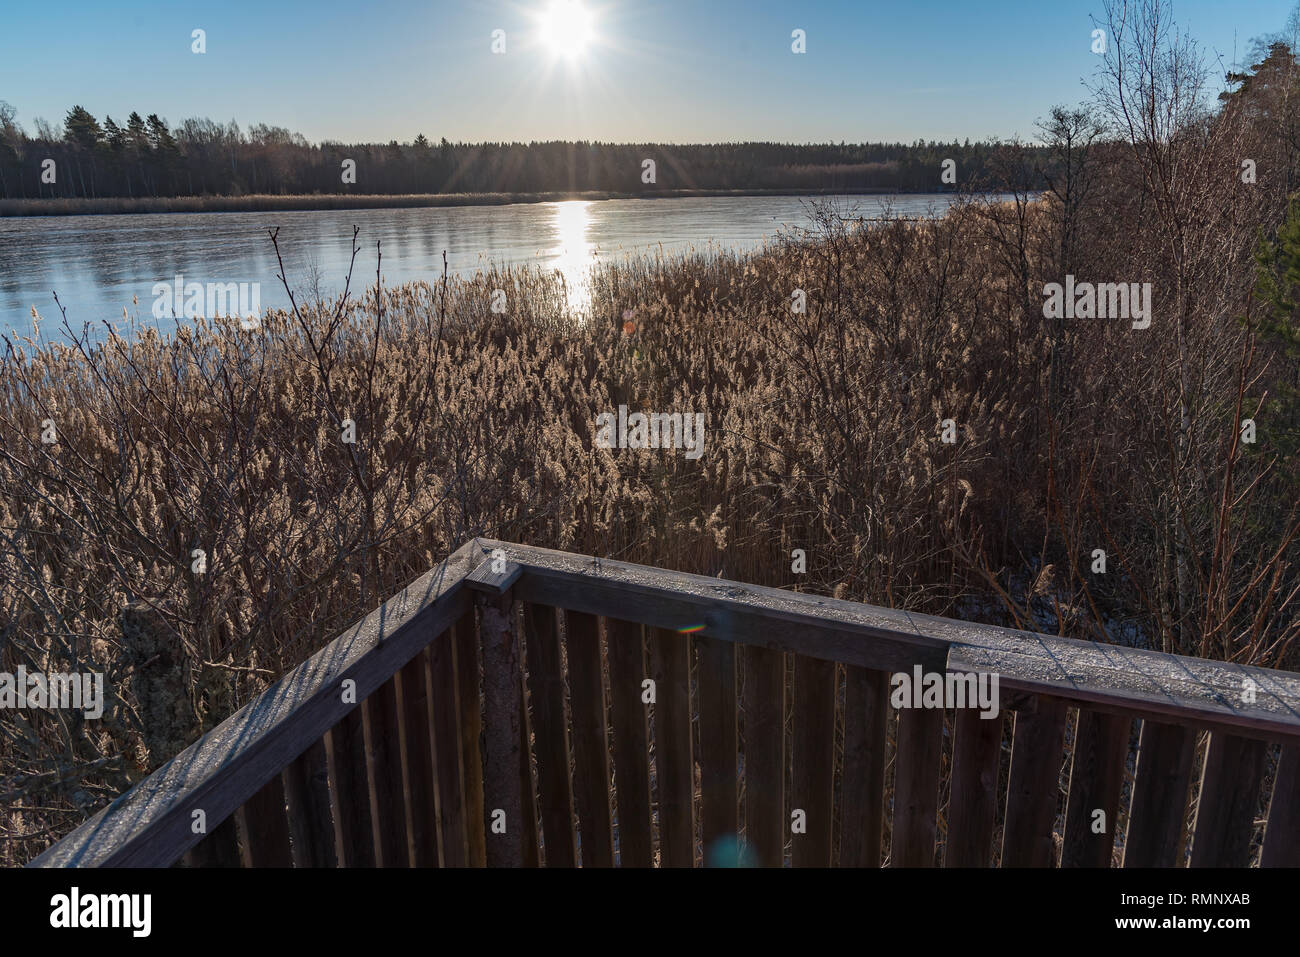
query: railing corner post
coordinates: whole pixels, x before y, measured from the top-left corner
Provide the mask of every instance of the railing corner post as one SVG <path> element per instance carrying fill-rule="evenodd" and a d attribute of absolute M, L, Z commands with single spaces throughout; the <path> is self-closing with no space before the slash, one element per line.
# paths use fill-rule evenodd
<path fill-rule="evenodd" d="M 490 867 L 523 867 L 524 818 L 520 769 L 521 755 L 521 689 L 520 644 L 512 591 L 507 587 L 499 592 L 481 590 L 476 599 L 480 609 L 484 692 L 484 769 L 483 773 L 486 864 Z"/>

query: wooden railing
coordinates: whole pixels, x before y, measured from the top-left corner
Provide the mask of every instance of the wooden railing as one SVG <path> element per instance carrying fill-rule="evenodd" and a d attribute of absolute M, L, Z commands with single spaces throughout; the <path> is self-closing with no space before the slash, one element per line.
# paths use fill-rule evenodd
<path fill-rule="evenodd" d="M 1300 865 L 1300 675 L 1021 632 L 478 538 L 396 596 L 34 861 L 34 866 L 189 865 L 267 866 L 692 865 L 703 863 L 894 866 L 1110 866 L 1122 855 L 1123 866 Z M 890 674 L 926 674 L 998 674 L 1001 711 L 993 721 L 971 708 L 893 708 Z"/>

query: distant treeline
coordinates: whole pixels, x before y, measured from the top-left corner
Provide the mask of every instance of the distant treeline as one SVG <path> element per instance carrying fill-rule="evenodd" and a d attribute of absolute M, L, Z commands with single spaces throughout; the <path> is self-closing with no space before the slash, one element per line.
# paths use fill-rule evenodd
<path fill-rule="evenodd" d="M 433 142 L 420 134 L 413 142 L 380 144 L 311 143 L 286 129 L 258 124 L 244 131 L 237 124 L 190 118 L 174 128 L 156 114 L 131 113 L 123 125 L 107 115 L 102 122 L 78 105 L 68 111 L 61 130 L 39 119 L 31 136 L 15 120 L 15 109 L 0 101 L 0 197 L 65 199 L 320 194 L 526 193 L 600 191 L 622 193 L 646 190 L 800 190 L 933 192 L 956 188 L 942 178 L 944 160 L 951 159 L 960 184 L 979 183 L 992 189 L 1041 187 L 1034 172 L 1010 173 L 994 159 L 1000 147 L 995 143 L 834 144 L 810 145 L 747 143 L 694 145 L 612 144 L 595 142 L 469 143 Z M 654 183 L 643 181 L 644 160 L 654 160 Z M 355 176 L 345 174 L 348 159 L 355 162 Z"/>

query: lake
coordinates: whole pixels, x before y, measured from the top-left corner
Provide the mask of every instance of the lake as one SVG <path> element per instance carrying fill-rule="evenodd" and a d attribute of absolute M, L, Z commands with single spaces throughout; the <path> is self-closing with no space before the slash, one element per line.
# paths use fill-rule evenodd
<path fill-rule="evenodd" d="M 277 227 L 288 280 L 297 293 L 317 273 L 322 292 L 340 292 L 348 269 L 353 224 L 360 228 L 353 291 L 375 283 L 376 241 L 381 243 L 384 284 L 439 279 L 445 249 L 451 274 L 466 275 L 489 265 L 528 265 L 562 271 L 581 309 L 585 274 L 593 261 L 663 252 L 668 255 L 713 249 L 751 250 L 787 230 L 809 225 L 810 197 L 763 196 L 580 201 L 496 206 L 236 213 L 190 213 L 0 218 L 0 331 L 31 335 L 31 307 L 41 313 L 41 338 L 57 336 L 61 319 L 52 295 L 56 291 L 75 330 L 85 323 L 122 322 L 123 310 L 153 324 L 154 283 L 173 283 L 179 274 L 186 283 L 259 283 L 261 309 L 288 306 L 268 230 Z M 887 202 L 895 215 L 914 217 L 941 214 L 953 200 L 952 194 L 830 197 L 840 209 L 871 218 L 881 216 Z"/>

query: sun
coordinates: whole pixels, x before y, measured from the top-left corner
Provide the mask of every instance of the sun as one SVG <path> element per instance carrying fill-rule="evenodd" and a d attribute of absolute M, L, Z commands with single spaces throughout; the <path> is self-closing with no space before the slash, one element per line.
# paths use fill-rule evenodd
<path fill-rule="evenodd" d="M 554 0 L 540 16 L 540 40 L 543 46 L 555 56 L 571 60 L 579 57 L 586 51 L 593 39 L 592 17 L 579 0 Z"/>

